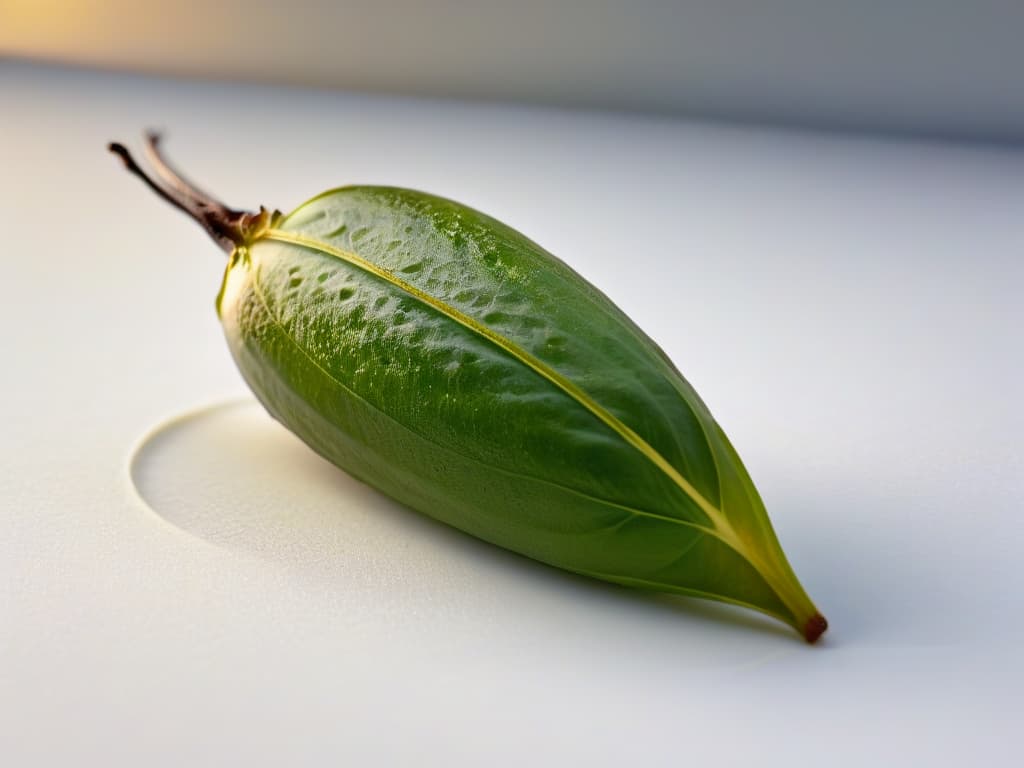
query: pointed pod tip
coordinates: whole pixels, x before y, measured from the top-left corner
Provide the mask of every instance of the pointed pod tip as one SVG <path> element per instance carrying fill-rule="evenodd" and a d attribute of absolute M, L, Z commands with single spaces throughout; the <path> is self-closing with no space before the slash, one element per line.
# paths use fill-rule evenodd
<path fill-rule="evenodd" d="M 817 613 L 804 624 L 803 633 L 806 641 L 811 644 L 815 643 L 828 627 L 827 620 L 819 613 Z"/>

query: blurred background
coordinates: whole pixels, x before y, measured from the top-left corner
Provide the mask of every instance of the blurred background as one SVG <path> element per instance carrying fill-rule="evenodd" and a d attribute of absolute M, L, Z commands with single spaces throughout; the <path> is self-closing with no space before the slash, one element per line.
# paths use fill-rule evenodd
<path fill-rule="evenodd" d="M 1012 765 L 1021 723 L 1024 560 L 1024 362 L 1019 330 L 1024 327 L 1024 0 L 512 0 L 280 0 L 0 0 L 0 766 L 442 765 L 447 767 L 752 765 Z M 564 259 L 612 299 L 677 362 L 744 458 L 794 569 L 832 625 L 817 647 L 739 609 L 643 596 L 543 568 L 420 517 L 334 471 L 261 412 L 233 366 L 214 307 L 225 258 L 196 225 L 153 197 L 104 150 L 111 139 L 137 146 L 145 127 L 166 129 L 168 156 L 191 178 L 233 206 L 291 209 L 319 191 L 354 182 L 426 189 L 492 214 Z"/>
<path fill-rule="evenodd" d="M 346 0 L 134 2 L 130 0 L 0 0 L 0 56 L 143 72 L 421 95 L 647 111 L 819 127 L 1015 142 L 1024 138 L 1024 99 L 1019 74 L 1024 71 L 1024 4 L 1016 0 L 864 0 L 855 3 L 790 0 L 526 0 L 515 2 L 452 0 Z"/>

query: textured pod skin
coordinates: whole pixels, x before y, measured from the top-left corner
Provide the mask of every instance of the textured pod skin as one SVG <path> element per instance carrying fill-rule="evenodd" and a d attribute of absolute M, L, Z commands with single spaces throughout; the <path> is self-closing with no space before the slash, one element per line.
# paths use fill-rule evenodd
<path fill-rule="evenodd" d="M 424 193 L 395 188 L 346 187 L 316 197 L 233 251 L 217 304 L 228 342 L 243 376 L 270 413 L 331 462 L 402 503 L 485 540 L 561 568 L 618 583 L 733 602 L 776 616 L 814 641 L 825 624 L 788 567 L 756 491 L 736 453 L 700 399 L 659 348 L 598 290 L 526 237 L 477 211 Z"/>

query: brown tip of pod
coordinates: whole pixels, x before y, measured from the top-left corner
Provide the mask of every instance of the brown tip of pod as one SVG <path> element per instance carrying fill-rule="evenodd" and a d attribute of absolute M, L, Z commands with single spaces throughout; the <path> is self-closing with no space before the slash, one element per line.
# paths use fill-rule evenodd
<path fill-rule="evenodd" d="M 819 613 L 817 613 L 806 622 L 803 630 L 804 636 L 807 642 L 812 644 L 816 642 L 821 635 L 825 632 L 828 627 L 827 620 Z"/>

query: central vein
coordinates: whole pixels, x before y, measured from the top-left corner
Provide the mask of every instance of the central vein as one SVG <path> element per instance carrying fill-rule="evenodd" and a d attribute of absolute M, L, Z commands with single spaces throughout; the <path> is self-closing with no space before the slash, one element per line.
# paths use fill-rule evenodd
<path fill-rule="evenodd" d="M 497 346 L 569 395 L 644 456 L 674 482 L 711 520 L 713 527 L 709 532 L 720 538 L 741 553 L 745 552 L 735 532 L 721 511 L 713 505 L 652 446 L 632 429 L 598 403 L 576 384 L 514 342 L 462 312 L 359 255 L 304 236 L 277 229 L 267 229 L 261 238 L 295 245 L 324 253 L 348 263 L 393 285 Z"/>

